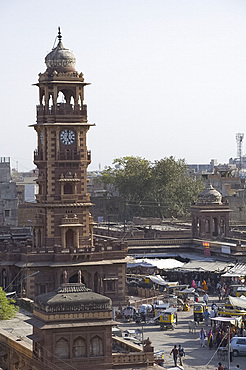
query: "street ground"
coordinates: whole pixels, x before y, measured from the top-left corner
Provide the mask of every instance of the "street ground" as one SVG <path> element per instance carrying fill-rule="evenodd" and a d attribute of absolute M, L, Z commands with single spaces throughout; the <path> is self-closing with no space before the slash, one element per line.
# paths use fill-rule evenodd
<path fill-rule="evenodd" d="M 172 356 L 170 353 L 174 345 L 178 345 L 181 344 L 185 350 L 184 365 L 183 369 L 214 370 L 218 368 L 218 362 L 222 362 L 222 366 L 228 366 L 227 359 L 223 360 L 219 359 L 215 347 L 211 350 L 207 347 L 207 339 L 205 348 L 200 347 L 199 331 L 203 326 L 207 333 L 211 327 L 200 324 L 196 329 L 196 333 L 189 333 L 188 322 L 193 319 L 193 308 L 188 312 L 182 311 L 178 312 L 178 324 L 174 330 L 161 331 L 159 325 L 147 324 L 123 323 L 119 326 L 124 330 L 133 329 L 143 330 L 144 335 L 144 339 L 149 337 L 154 347 L 155 353 L 164 350 L 164 369 L 182 369 L 182 367 L 175 368 Z M 246 370 L 246 356 L 241 356 L 234 359 L 230 366 L 230 368 L 236 367 L 236 365 L 240 365 L 240 369 Z M 209 301 L 209 310 L 212 302 L 216 302 L 216 298 Z"/>

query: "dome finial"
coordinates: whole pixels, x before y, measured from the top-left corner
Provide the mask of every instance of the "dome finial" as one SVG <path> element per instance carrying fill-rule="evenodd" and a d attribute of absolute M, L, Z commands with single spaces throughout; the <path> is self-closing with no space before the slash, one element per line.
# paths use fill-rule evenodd
<path fill-rule="evenodd" d="M 60 29 L 60 25 L 58 28 L 58 39 L 60 43 L 62 39 L 62 37 Z"/>

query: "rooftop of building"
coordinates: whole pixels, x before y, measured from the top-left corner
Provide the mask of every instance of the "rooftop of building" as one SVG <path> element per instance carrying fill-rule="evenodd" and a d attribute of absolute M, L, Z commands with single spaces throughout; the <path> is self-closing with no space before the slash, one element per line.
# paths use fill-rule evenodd
<path fill-rule="evenodd" d="M 19 342 L 21 342 L 23 346 L 25 346 L 27 349 L 32 350 L 32 343 L 33 341 L 28 337 L 32 335 L 33 329 L 32 325 L 29 324 L 28 321 L 32 315 L 33 314 L 29 312 L 21 308 L 20 307 L 19 312 L 17 312 L 14 318 L 7 320 L 0 320 L 0 336 L 1 334 L 8 337 L 14 341 Z"/>
<path fill-rule="evenodd" d="M 106 310 L 111 309 L 111 299 L 107 297 L 97 293 L 91 291 L 90 289 L 86 288 L 84 284 L 80 283 L 65 283 L 60 287 L 56 291 L 40 295 L 35 298 L 35 307 L 42 310 L 46 312 L 66 312 L 70 313 L 74 311 L 78 312 L 100 310 Z"/>

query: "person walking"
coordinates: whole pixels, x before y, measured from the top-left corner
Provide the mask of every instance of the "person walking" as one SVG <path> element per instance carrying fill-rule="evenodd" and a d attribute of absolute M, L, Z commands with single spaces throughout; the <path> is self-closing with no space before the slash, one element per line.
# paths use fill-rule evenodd
<path fill-rule="evenodd" d="M 206 292 L 203 297 L 203 300 L 207 307 L 208 302 L 208 298 L 209 300 L 208 295 Z"/>
<path fill-rule="evenodd" d="M 207 327 L 209 323 L 209 319 L 210 315 L 208 309 L 206 307 L 204 314 L 204 318 L 205 324 Z"/>
<path fill-rule="evenodd" d="M 204 329 L 205 328 L 201 328 L 200 333 L 199 331 L 200 343 L 202 347 L 205 347 L 205 343 L 206 333 Z"/>
<path fill-rule="evenodd" d="M 214 323 L 212 319 L 215 318 L 215 314 L 216 316 L 215 311 L 214 309 L 211 309 L 210 314 L 210 321 L 211 327 Z"/>
<path fill-rule="evenodd" d="M 213 335 L 212 330 L 211 328 L 208 334 L 208 346 L 210 350 L 213 348 Z"/>
<path fill-rule="evenodd" d="M 171 352 L 170 355 L 173 354 L 173 358 L 175 367 L 177 366 L 177 362 L 178 354 L 179 353 L 178 349 L 176 345 L 174 345 L 174 347 Z"/>
<path fill-rule="evenodd" d="M 180 366 L 183 366 L 183 357 L 185 356 L 185 352 L 183 347 L 179 344 L 178 350 L 178 354 L 180 363 Z"/>
<path fill-rule="evenodd" d="M 218 363 L 219 367 L 218 365 L 218 370 L 225 370 L 225 368 L 223 367 L 221 362 Z"/>

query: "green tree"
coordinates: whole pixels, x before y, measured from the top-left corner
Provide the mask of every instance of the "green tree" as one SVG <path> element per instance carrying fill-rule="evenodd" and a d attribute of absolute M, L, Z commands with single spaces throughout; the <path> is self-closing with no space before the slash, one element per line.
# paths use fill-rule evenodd
<path fill-rule="evenodd" d="M 184 159 L 175 160 L 175 158 L 171 156 L 171 157 L 162 159 L 158 161 L 156 161 L 152 169 L 152 176 L 153 180 L 152 195 L 154 200 L 159 206 L 159 216 L 164 217 L 183 217 L 188 215 L 190 211 L 190 205 L 197 200 L 197 196 L 204 186 L 202 181 L 196 179 L 195 175 L 189 171 Z"/>
<path fill-rule="evenodd" d="M 190 206 L 197 198 L 198 193 L 202 190 L 203 186 L 202 182 L 196 179 L 194 175 L 189 171 L 184 159 L 180 159 L 176 161 L 174 157 L 165 158 L 153 163 L 143 158 L 131 156 L 131 157 L 116 158 L 113 163 L 115 167 L 109 167 L 104 170 L 100 179 L 104 184 L 112 184 L 118 189 L 120 198 L 122 202 L 122 206 L 124 218 L 128 219 L 134 216 L 151 217 L 183 217 L 188 215 L 190 210 Z"/>
<path fill-rule="evenodd" d="M 15 314 L 18 310 L 18 307 L 14 305 L 15 301 L 13 299 L 9 299 L 6 297 L 6 293 L 3 290 L 1 286 L 0 289 L 0 319 L 2 320 L 6 320 L 11 318 L 15 316 Z"/>
<path fill-rule="evenodd" d="M 152 181 L 151 171 L 151 165 L 149 161 L 141 157 L 127 156 L 129 157 L 116 158 L 113 162 L 114 167 L 108 167 L 104 170 L 100 179 L 104 184 L 113 184 L 118 191 L 121 200 L 122 218 L 130 218 L 135 215 L 142 215 L 143 211 L 141 208 L 141 202 L 148 199 Z"/>

